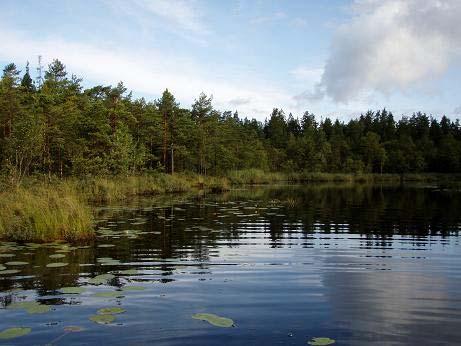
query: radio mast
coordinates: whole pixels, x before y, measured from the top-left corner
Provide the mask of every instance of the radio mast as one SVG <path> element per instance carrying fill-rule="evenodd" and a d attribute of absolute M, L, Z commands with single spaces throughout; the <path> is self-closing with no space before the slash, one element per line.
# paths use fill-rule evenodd
<path fill-rule="evenodd" d="M 38 67 L 36 68 L 37 72 L 37 80 L 38 88 L 41 88 L 42 84 L 42 72 L 43 68 L 42 63 L 42 56 L 40 55 L 38 55 Z"/>

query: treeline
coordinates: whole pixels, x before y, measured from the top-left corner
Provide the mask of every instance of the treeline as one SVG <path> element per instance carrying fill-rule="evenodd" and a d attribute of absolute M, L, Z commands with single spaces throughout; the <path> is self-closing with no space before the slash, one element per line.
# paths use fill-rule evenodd
<path fill-rule="evenodd" d="M 51 176 L 133 174 L 149 170 L 172 171 L 188 171 L 212 175 L 221 175 L 231 170 L 254 168 L 275 171 L 294 171 L 358 173 L 459 172 L 461 168 L 461 127 L 458 120 L 453 122 L 445 116 L 438 120 L 421 113 L 395 121 L 392 113 L 385 110 L 367 113 L 346 123 L 326 118 L 319 122 L 313 114 L 305 112 L 299 119 L 276 108 L 265 122 L 240 118 L 237 112 L 220 112 L 213 108 L 211 97 L 201 94 L 190 108 L 182 108 L 169 91 L 165 90 L 161 98 L 153 102 L 133 98 L 121 82 L 116 86 L 97 86 L 84 90 L 79 78 L 66 72 L 65 66 L 55 59 L 45 71 L 43 79 L 32 80 L 28 65 L 22 74 L 13 63 L 4 68 L 0 84 L 0 172 L 18 182 L 29 174 L 40 173 Z"/>

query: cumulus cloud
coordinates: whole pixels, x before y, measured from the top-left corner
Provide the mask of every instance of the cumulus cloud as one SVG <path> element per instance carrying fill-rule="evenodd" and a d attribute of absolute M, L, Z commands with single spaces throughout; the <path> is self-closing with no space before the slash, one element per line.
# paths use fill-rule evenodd
<path fill-rule="evenodd" d="M 440 77 L 461 55 L 461 27 L 458 22 L 461 17 L 461 0 L 436 0 L 432 1 L 410 0 L 356 0 L 352 6 L 352 18 L 338 28 L 332 42 L 329 57 L 326 62 L 323 75 L 313 94 L 318 96 L 320 91 L 337 102 L 347 103 L 362 92 L 375 91 L 385 94 L 389 94 L 396 91 L 404 91 L 425 81 Z"/>

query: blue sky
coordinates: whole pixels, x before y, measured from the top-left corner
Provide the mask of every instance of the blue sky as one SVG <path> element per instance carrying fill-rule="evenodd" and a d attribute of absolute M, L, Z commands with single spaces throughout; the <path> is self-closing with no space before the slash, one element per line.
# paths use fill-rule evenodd
<path fill-rule="evenodd" d="M 42 55 L 45 65 L 56 57 L 66 64 L 68 71 L 84 78 L 84 85 L 115 84 L 121 80 L 136 95 L 153 101 L 168 87 L 184 107 L 189 107 L 201 91 L 213 95 L 215 107 L 220 110 L 238 110 L 241 115 L 264 119 L 275 106 L 299 116 L 307 109 L 319 116 L 333 116 L 346 120 L 367 110 L 388 107 L 398 116 L 421 110 L 438 117 L 444 114 L 452 118 L 461 117 L 461 66 L 461 31 L 457 22 L 461 15 L 461 2 L 457 0 L 422 1 L 418 0 L 298 0 L 226 0 L 182 0 L 18 1 L 3 0 L 0 15 L 0 64 L 13 61 L 23 69 L 27 60 L 35 68 L 38 54 Z"/>

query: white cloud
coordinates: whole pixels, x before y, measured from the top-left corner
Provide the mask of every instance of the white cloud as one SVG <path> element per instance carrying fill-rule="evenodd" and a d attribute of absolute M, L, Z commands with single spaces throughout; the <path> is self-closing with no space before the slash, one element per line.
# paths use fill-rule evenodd
<path fill-rule="evenodd" d="M 325 66 L 325 70 L 317 89 L 331 97 L 334 101 L 348 103 L 362 92 L 375 91 L 388 95 L 396 91 L 405 91 L 419 86 L 425 82 L 442 76 L 453 63 L 461 57 L 461 27 L 458 22 L 461 17 L 461 0 L 436 0 L 432 1 L 410 0 L 356 0 L 353 6 L 353 18 L 339 27 L 332 42 L 330 54 Z"/>
<path fill-rule="evenodd" d="M 141 25 L 145 28 L 149 29 L 156 26 L 163 29 L 167 29 L 184 38 L 190 39 L 202 44 L 206 44 L 205 37 L 211 33 L 206 24 L 202 8 L 195 1 L 175 0 L 133 0 L 129 2 L 122 0 L 105 0 L 106 5 L 120 14 L 132 17 Z"/>
<path fill-rule="evenodd" d="M 119 81 L 123 81 L 128 88 L 140 93 L 157 96 L 167 87 L 171 90 L 184 107 L 189 107 L 194 100 L 202 91 L 214 97 L 214 105 L 221 110 L 234 109 L 237 105 L 240 114 L 251 117 L 256 116 L 260 119 L 269 114 L 273 106 L 282 106 L 287 107 L 293 103 L 289 94 L 265 81 L 259 79 L 244 69 L 228 70 L 226 75 L 217 75 L 214 68 L 201 65 L 183 56 L 168 56 L 164 53 L 152 49 L 146 50 L 139 49 L 135 51 L 118 47 L 93 46 L 81 43 L 65 41 L 58 38 L 48 38 L 37 40 L 29 38 L 26 34 L 5 30 L 0 27 L 0 60 L 20 63 L 34 58 L 39 54 L 43 55 L 45 64 L 49 63 L 51 59 L 58 58 L 66 65 L 69 72 L 74 73 L 96 83 L 114 85 Z"/>

